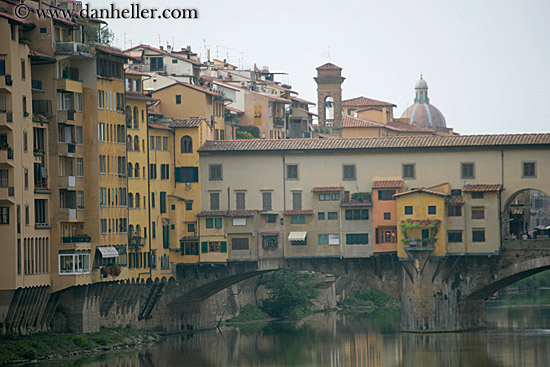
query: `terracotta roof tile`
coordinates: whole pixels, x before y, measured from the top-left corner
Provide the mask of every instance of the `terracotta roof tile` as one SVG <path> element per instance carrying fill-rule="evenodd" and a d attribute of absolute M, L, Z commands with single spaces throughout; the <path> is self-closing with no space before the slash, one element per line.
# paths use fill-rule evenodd
<path fill-rule="evenodd" d="M 125 54 L 120 50 L 113 48 L 104 46 L 96 45 L 95 47 L 96 51 L 99 51 L 106 54 L 117 57 L 134 60 L 135 58 L 131 56 Z"/>
<path fill-rule="evenodd" d="M 431 129 L 423 128 L 419 126 L 408 124 L 403 122 L 395 121 L 391 121 L 387 123 L 387 126 L 392 127 L 400 131 L 421 132 L 426 132 L 435 133 L 435 131 Z"/>
<path fill-rule="evenodd" d="M 345 107 L 364 107 L 385 106 L 391 106 L 396 107 L 396 105 L 392 103 L 377 100 L 361 96 L 359 97 L 358 97 L 342 101 L 342 106 Z"/>
<path fill-rule="evenodd" d="M 204 93 L 212 95 L 212 96 L 230 101 L 230 99 L 226 97 L 221 94 L 214 92 L 204 88 L 199 87 L 199 86 L 183 82 L 178 81 L 174 81 L 174 83 L 160 88 L 153 91 L 153 93 L 157 92 L 164 89 L 172 87 L 177 85 L 181 85 Z"/>
<path fill-rule="evenodd" d="M 316 70 L 342 70 L 342 68 L 336 65 L 329 62 L 330 63 L 326 63 L 316 68 Z"/>
<path fill-rule="evenodd" d="M 461 196 L 449 196 L 445 198 L 445 202 L 448 204 L 464 204 L 464 198 Z"/>
<path fill-rule="evenodd" d="M 340 186 L 329 186 L 327 187 L 314 187 L 312 190 L 312 192 L 331 192 L 342 191 L 344 187 Z"/>
<path fill-rule="evenodd" d="M 2 17 L 8 19 L 13 22 L 15 22 L 19 24 L 23 24 L 28 25 L 33 24 L 31 21 L 23 19 L 21 19 L 14 15 L 3 11 L 0 11 L 0 17 Z"/>
<path fill-rule="evenodd" d="M 226 212 L 227 211 L 219 210 L 215 211 L 211 210 L 204 210 L 195 215 L 198 217 L 217 216 L 225 216 Z"/>
<path fill-rule="evenodd" d="M 239 110 L 228 106 L 224 106 L 225 109 L 229 111 L 234 112 L 238 114 L 244 114 L 244 111 Z"/>
<path fill-rule="evenodd" d="M 256 211 L 257 210 L 231 210 L 226 212 L 226 216 L 229 217 L 251 217 L 255 215 Z"/>
<path fill-rule="evenodd" d="M 149 74 L 137 71 L 138 70 L 134 70 L 127 68 L 129 69 L 125 69 L 125 74 L 130 75 L 148 76 L 149 76 Z"/>
<path fill-rule="evenodd" d="M 150 101 L 154 101 L 157 100 L 146 95 L 139 93 L 126 92 L 126 98 L 129 99 L 133 100 Z"/>
<path fill-rule="evenodd" d="M 468 184 L 470 185 L 465 185 L 462 190 L 464 192 L 497 192 L 502 190 L 502 185 L 498 184 Z"/>
<path fill-rule="evenodd" d="M 152 123 L 150 123 L 148 124 L 149 128 L 157 129 L 168 130 L 172 130 L 169 126 L 158 124 Z"/>
<path fill-rule="evenodd" d="M 304 103 L 312 105 L 317 105 L 314 102 L 308 101 L 307 100 L 292 96 L 289 98 L 293 101 L 299 102 L 300 103 Z"/>
<path fill-rule="evenodd" d="M 313 215 L 313 210 L 287 210 L 282 213 L 285 215 Z"/>
<path fill-rule="evenodd" d="M 550 132 L 540 134 L 519 134 L 442 136 L 436 135 L 431 135 L 407 137 L 354 138 L 316 139 L 261 139 L 217 141 L 207 141 L 198 151 L 203 153 L 246 152 L 270 151 L 274 152 L 287 151 L 331 151 L 342 150 L 351 151 L 386 150 L 413 150 L 433 148 L 443 149 L 456 148 L 524 146 L 542 146 L 550 148 Z"/>
<path fill-rule="evenodd" d="M 389 188 L 400 188 L 404 186 L 404 181 L 400 180 L 376 180 L 378 181 L 373 181 L 372 188 L 372 189 Z"/>
<path fill-rule="evenodd" d="M 208 122 L 205 118 L 201 117 L 190 117 L 192 118 L 182 119 L 174 119 L 172 125 L 171 123 L 170 127 L 175 128 L 192 128 L 199 127 L 202 122 Z"/>
<path fill-rule="evenodd" d="M 428 189 L 424 188 L 417 188 L 411 190 L 399 193 L 394 194 L 393 197 L 397 197 L 411 194 L 416 193 L 426 193 L 441 196 L 449 196 L 449 194 L 447 193 L 442 192 Z"/>
<path fill-rule="evenodd" d="M 340 204 L 341 207 L 359 207 L 372 206 L 372 202 L 368 202 L 350 201 L 342 201 Z"/>
<path fill-rule="evenodd" d="M 377 128 L 384 127 L 384 125 L 379 123 L 366 120 L 355 117 L 350 115 L 344 114 L 342 116 L 342 126 L 345 128 Z"/>
<path fill-rule="evenodd" d="M 180 238 L 180 241 L 198 241 L 199 239 L 199 237 L 197 236 L 184 236 Z"/>

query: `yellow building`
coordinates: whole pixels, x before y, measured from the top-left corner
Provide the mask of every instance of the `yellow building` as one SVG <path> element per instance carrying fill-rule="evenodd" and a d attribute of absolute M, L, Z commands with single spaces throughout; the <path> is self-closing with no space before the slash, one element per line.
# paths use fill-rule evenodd
<path fill-rule="evenodd" d="M 408 251 L 418 251 L 425 250 L 429 251 L 431 256 L 446 256 L 446 233 L 445 210 L 445 197 L 449 196 L 449 185 L 448 184 L 428 189 L 424 188 L 415 189 L 395 194 L 397 207 L 398 233 L 398 257 L 406 259 Z"/>

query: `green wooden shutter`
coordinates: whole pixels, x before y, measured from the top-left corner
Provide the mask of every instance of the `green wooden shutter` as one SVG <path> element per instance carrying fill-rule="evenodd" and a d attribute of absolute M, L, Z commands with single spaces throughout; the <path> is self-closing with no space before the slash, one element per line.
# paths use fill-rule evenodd
<path fill-rule="evenodd" d="M 201 253 L 208 253 L 208 242 L 205 241 L 201 243 L 202 249 Z"/>
<path fill-rule="evenodd" d="M 166 213 L 166 192 L 160 192 L 160 213 Z"/>
<path fill-rule="evenodd" d="M 198 242 L 194 244 L 195 248 L 195 250 L 194 252 L 197 256 L 199 253 L 199 246 Z"/>
<path fill-rule="evenodd" d="M 170 229 L 169 225 L 163 225 L 163 247 L 165 248 L 169 248 L 169 239 Z"/>
<path fill-rule="evenodd" d="M 176 167 L 175 170 L 175 182 L 180 183 L 184 182 L 183 177 L 183 167 Z"/>
<path fill-rule="evenodd" d="M 215 228 L 222 228 L 222 218 L 217 217 L 216 219 L 215 217 Z"/>
<path fill-rule="evenodd" d="M 227 242 L 225 241 L 221 241 L 221 253 L 227 253 Z"/>
<path fill-rule="evenodd" d="M 192 183 L 193 182 L 199 182 L 199 178 L 198 167 L 192 167 L 193 171 Z"/>

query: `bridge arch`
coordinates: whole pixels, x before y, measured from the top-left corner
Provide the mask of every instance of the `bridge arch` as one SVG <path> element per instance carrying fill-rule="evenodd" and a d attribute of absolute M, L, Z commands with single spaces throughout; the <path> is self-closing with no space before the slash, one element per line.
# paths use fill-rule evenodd
<path fill-rule="evenodd" d="M 535 188 L 526 188 L 514 192 L 507 200 L 504 207 L 503 216 L 503 231 L 504 239 L 508 240 L 523 239 L 535 239 L 538 237 L 541 239 L 547 239 L 550 232 L 550 196 L 542 190 Z"/>

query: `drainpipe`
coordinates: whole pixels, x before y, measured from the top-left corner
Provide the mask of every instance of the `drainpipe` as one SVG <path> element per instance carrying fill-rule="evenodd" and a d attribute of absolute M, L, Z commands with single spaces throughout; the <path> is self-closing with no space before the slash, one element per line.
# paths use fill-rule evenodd
<path fill-rule="evenodd" d="M 153 258 L 151 240 L 152 240 L 151 215 L 151 201 L 150 168 L 150 154 L 149 145 L 150 141 L 149 130 L 149 124 L 148 126 L 149 120 L 148 107 L 146 104 L 146 132 L 147 150 L 146 155 L 147 153 L 147 163 L 146 172 L 147 176 L 148 196 L 148 214 L 149 230 L 148 234 L 149 252 L 149 276 L 152 281 L 152 270 L 151 261 Z"/>

